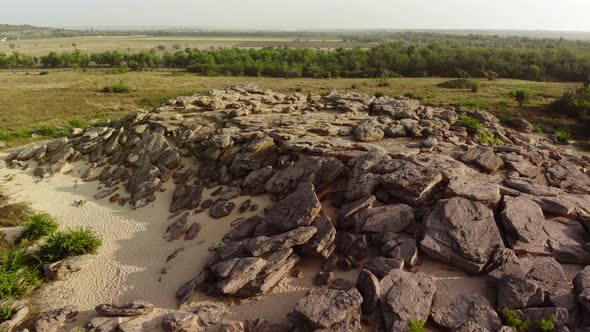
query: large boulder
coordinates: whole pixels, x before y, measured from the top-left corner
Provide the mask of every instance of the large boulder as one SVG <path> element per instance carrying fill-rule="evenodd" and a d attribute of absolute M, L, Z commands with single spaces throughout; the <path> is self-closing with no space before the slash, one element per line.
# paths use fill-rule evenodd
<path fill-rule="evenodd" d="M 417 204 L 429 199 L 432 195 L 436 186 L 443 180 L 442 174 L 434 169 L 409 162 L 404 162 L 402 165 L 391 172 L 382 176 L 380 182 L 383 187 L 387 190 L 388 194 L 408 204 Z"/>
<path fill-rule="evenodd" d="M 442 260 L 467 272 L 476 274 L 481 273 L 490 261 L 495 250 L 504 246 L 499 230 L 496 225 L 493 212 L 480 202 L 475 202 L 459 197 L 454 197 L 450 199 L 439 201 L 434 208 L 425 218 L 425 235 L 420 244 L 421 249 L 428 255 L 436 259 Z"/>
<path fill-rule="evenodd" d="M 545 220 L 541 207 L 533 201 L 524 197 L 517 197 L 513 198 L 509 197 L 504 197 L 504 203 L 505 207 L 501 214 L 501 218 L 503 226 L 508 232 L 519 240 L 528 243 L 536 239 L 543 231 L 543 224 Z"/>
<path fill-rule="evenodd" d="M 285 232 L 303 226 L 309 226 L 319 214 L 321 209 L 321 205 L 319 200 L 315 193 L 313 184 L 305 183 L 298 186 L 297 190 L 273 206 L 268 212 L 263 220 L 257 227 L 254 233 L 255 236 L 264 235 L 268 236 Z"/>
<path fill-rule="evenodd" d="M 432 316 L 434 322 L 443 327 L 452 330 L 467 322 L 472 322 L 478 324 L 489 331 L 495 331 L 501 327 L 502 323 L 498 315 L 488 300 L 480 294 L 463 294 L 454 299 L 447 307 L 433 311 Z"/>
<path fill-rule="evenodd" d="M 360 318 L 361 304 L 363 299 L 360 293 L 354 288 L 347 290 L 323 289 L 314 289 L 309 291 L 304 298 L 299 301 L 291 313 L 288 314 L 288 318 L 291 325 L 303 331 L 314 331 L 318 330 L 325 331 L 361 331 Z"/>
<path fill-rule="evenodd" d="M 576 291 L 578 295 L 578 300 L 586 309 L 586 310 L 590 311 L 590 266 L 587 266 L 581 271 L 577 274 L 574 280 L 574 286 Z"/>
<path fill-rule="evenodd" d="M 447 188 L 447 195 L 451 197 L 456 196 L 467 198 L 467 199 L 481 202 L 485 204 L 497 204 L 501 198 L 499 185 L 488 181 L 469 178 L 453 178 L 450 182 Z"/>
<path fill-rule="evenodd" d="M 472 149 L 463 154 L 460 159 L 464 162 L 469 164 L 473 164 L 479 167 L 483 170 L 489 173 L 492 173 L 498 170 L 504 164 L 501 158 L 497 156 L 494 152 L 492 148 L 488 147 L 484 147 L 480 146 Z"/>
<path fill-rule="evenodd" d="M 399 270 L 394 270 L 381 280 L 380 285 L 381 292 L 380 305 L 387 330 L 394 331 L 404 331 L 408 329 L 412 320 L 417 320 L 426 321 L 429 315 L 434 295 L 436 291 L 435 280 L 433 277 L 422 273 L 412 273 Z"/>

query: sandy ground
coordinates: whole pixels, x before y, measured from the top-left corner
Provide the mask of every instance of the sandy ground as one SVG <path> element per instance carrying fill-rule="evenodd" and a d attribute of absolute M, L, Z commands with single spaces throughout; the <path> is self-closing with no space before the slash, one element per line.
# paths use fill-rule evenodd
<path fill-rule="evenodd" d="M 194 215 L 189 222 L 197 221 L 203 226 L 197 238 L 191 241 L 179 240 L 169 243 L 162 238 L 170 222 L 168 210 L 173 190 L 171 182 L 165 185 L 166 191 L 157 194 L 157 199 L 152 205 L 136 210 L 109 203 L 107 198 L 98 201 L 93 198 L 99 182 L 84 182 L 78 178 L 85 166 L 81 163 L 69 166 L 71 171 L 41 180 L 32 176 L 30 170 L 25 172 L 0 166 L 0 185 L 13 200 L 30 202 L 35 210 L 48 212 L 58 218 L 62 228 L 73 227 L 92 227 L 103 240 L 103 245 L 87 267 L 63 280 L 43 285 L 29 297 L 35 311 L 45 311 L 73 304 L 82 312 L 69 327 L 81 325 L 96 314 L 93 309 L 99 303 L 122 302 L 136 300 L 146 300 L 158 307 L 150 316 L 150 330 L 159 330 L 161 315 L 177 309 L 175 293 L 180 286 L 198 274 L 210 255 L 208 248 L 221 242 L 222 236 L 231 228 L 230 223 L 240 217 L 249 217 L 256 213 L 262 214 L 263 209 L 272 203 L 264 196 L 251 198 L 261 208 L 256 212 L 250 212 L 240 215 L 237 208 L 227 217 L 217 220 L 210 218 L 206 212 Z M 287 314 L 311 286 L 314 274 L 319 270 L 320 261 L 307 259 L 295 269 L 303 269 L 303 277 L 299 279 L 287 277 L 268 294 L 258 299 L 239 303 L 230 303 L 230 313 L 227 318 L 239 320 L 258 318 L 285 322 Z M 426 259 L 415 271 L 424 272 L 437 277 L 437 292 L 433 307 L 443 307 L 458 294 L 475 292 L 490 295 L 494 294 L 485 281 L 485 277 L 470 277 L 450 269 L 445 265 Z M 335 277 L 342 277 L 354 282 L 359 270 L 345 272 L 337 272 Z M 168 264 L 165 259 L 179 248 L 184 249 Z M 242 196 L 233 200 L 237 206 L 250 197 Z M 202 295 L 196 295 L 194 301 L 214 300 Z M 77 207 L 75 203 L 81 200 L 88 201 L 83 207 Z M 337 211 L 325 205 L 329 215 Z M 204 196 L 209 197 L 212 190 L 207 190 Z M 164 267 L 168 272 L 162 274 Z"/>

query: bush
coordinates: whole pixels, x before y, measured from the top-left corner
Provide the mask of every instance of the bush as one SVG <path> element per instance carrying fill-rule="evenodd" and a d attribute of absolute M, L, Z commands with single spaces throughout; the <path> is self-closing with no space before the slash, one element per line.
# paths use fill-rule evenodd
<path fill-rule="evenodd" d="M 590 87 L 582 87 L 575 90 L 565 92 L 562 96 L 551 104 L 551 108 L 557 112 L 566 114 L 572 117 L 583 119 L 590 116 Z"/>
<path fill-rule="evenodd" d="M 55 126 L 48 125 L 44 125 L 42 126 L 41 126 L 35 130 L 35 134 L 46 137 L 61 137 L 69 135 L 69 130 L 59 129 Z"/>
<path fill-rule="evenodd" d="M 355 83 L 354 82 L 351 86 L 351 89 L 358 89 L 359 87 L 359 85 Z"/>
<path fill-rule="evenodd" d="M 547 320 L 546 319 L 542 319 L 536 322 L 536 324 L 542 332 L 550 332 L 555 330 L 555 324 L 558 322 L 556 316 L 551 316 L 551 318 Z"/>
<path fill-rule="evenodd" d="M 461 79 L 456 79 L 440 83 L 436 86 L 443 88 L 450 89 L 469 89 L 474 92 L 478 91 L 480 86 L 479 82 L 475 81 L 465 78 L 459 78 Z"/>
<path fill-rule="evenodd" d="M 469 133 L 473 134 L 477 133 L 481 130 L 482 126 L 478 120 L 474 118 L 467 115 L 461 115 L 457 121 L 459 125 L 465 127 Z"/>
<path fill-rule="evenodd" d="M 129 69 L 126 63 L 121 63 L 120 65 L 116 67 L 109 71 L 108 72 L 108 73 L 115 74 L 124 74 L 128 73 Z"/>
<path fill-rule="evenodd" d="M 485 101 L 479 98 L 474 98 L 476 99 L 463 99 L 457 100 L 455 101 L 455 105 L 467 108 L 471 110 L 484 109 L 487 105 Z"/>
<path fill-rule="evenodd" d="M 502 145 L 505 143 L 500 139 L 498 138 L 493 134 L 486 130 L 481 130 L 478 134 L 478 139 L 481 145 L 491 145 L 493 146 L 498 145 Z"/>
<path fill-rule="evenodd" d="M 510 92 L 510 96 L 514 98 L 519 104 L 520 107 L 530 102 L 533 96 L 533 93 L 527 90 L 521 90 L 514 90 Z"/>
<path fill-rule="evenodd" d="M 32 258 L 25 254 L 24 250 L 18 249 L 3 253 L 0 256 L 0 298 L 5 299 L 18 299 L 25 295 L 28 291 L 37 286 L 41 283 L 41 279 L 39 271 L 35 268 Z"/>
<path fill-rule="evenodd" d="M 501 121 L 499 122 L 505 125 L 509 124 L 512 120 L 512 117 L 508 115 L 504 114 L 497 114 L 496 117 Z"/>
<path fill-rule="evenodd" d="M 385 93 L 381 91 L 379 91 L 374 94 L 374 95 L 376 98 L 380 98 L 385 96 Z"/>
<path fill-rule="evenodd" d="M 425 322 L 421 320 L 417 320 L 413 319 L 410 323 L 410 332 L 427 332 L 427 329 L 424 327 L 425 323 Z"/>
<path fill-rule="evenodd" d="M 506 324 L 510 326 L 515 328 L 518 332 L 526 332 L 529 327 L 530 323 L 527 321 L 523 320 L 519 318 L 517 312 L 514 310 L 506 308 L 504 308 L 500 310 L 500 312 L 505 320 Z"/>
<path fill-rule="evenodd" d="M 131 89 L 128 85 L 121 81 L 117 84 L 106 86 L 102 89 L 102 92 L 107 93 L 119 93 L 117 94 L 125 93 L 129 93 Z"/>
<path fill-rule="evenodd" d="M 414 92 L 408 92 L 404 94 L 404 96 L 409 98 L 419 100 L 423 100 L 424 98 L 424 97 Z"/>
<path fill-rule="evenodd" d="M 38 74 L 42 76 L 49 75 L 49 72 L 47 71 L 42 71 Z"/>
<path fill-rule="evenodd" d="M 562 128 L 555 130 L 555 134 L 557 141 L 563 144 L 569 144 L 570 141 L 572 137 L 571 133 L 566 129 Z"/>
<path fill-rule="evenodd" d="M 2 304 L 4 305 L 0 305 L 0 323 L 11 320 L 13 318 L 16 313 L 15 309 L 9 304 L 7 303 Z"/>
<path fill-rule="evenodd" d="M 42 213 L 40 214 L 36 214 L 30 217 L 25 221 L 24 225 L 26 228 L 22 235 L 22 238 L 31 241 L 37 240 L 42 237 L 49 235 L 53 233 L 58 229 L 58 225 L 54 218 L 50 215 L 46 213 Z"/>
<path fill-rule="evenodd" d="M 93 253 L 101 246 L 102 242 L 96 235 L 93 230 L 89 229 L 77 228 L 79 229 L 69 229 L 65 231 L 59 231 L 49 236 L 45 244 L 39 250 L 38 257 L 41 262 L 55 262 L 69 257 L 81 255 L 89 253 Z"/>

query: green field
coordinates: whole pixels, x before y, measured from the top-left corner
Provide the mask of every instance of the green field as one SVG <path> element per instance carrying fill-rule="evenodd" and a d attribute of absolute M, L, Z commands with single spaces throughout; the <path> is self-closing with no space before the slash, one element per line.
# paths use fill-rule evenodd
<path fill-rule="evenodd" d="M 460 103 L 469 107 L 484 107 L 497 113 L 525 117 L 533 122 L 556 123 L 571 126 L 574 130 L 577 122 L 543 110 L 553 99 L 577 84 L 571 83 L 550 83 L 513 80 L 480 81 L 481 89 L 475 93 L 469 90 L 445 89 L 435 85 L 448 79 L 442 78 L 405 78 L 389 79 L 383 88 L 376 79 L 298 79 L 231 77 L 204 77 L 181 72 L 130 72 L 122 75 L 112 74 L 102 70 L 78 71 L 74 70 L 66 71 L 50 71 L 48 75 L 40 75 L 36 72 L 0 72 L 0 130 L 13 131 L 22 128 L 34 128 L 41 125 L 62 125 L 72 119 L 85 120 L 114 118 L 136 111 L 141 108 L 150 109 L 173 97 L 223 88 L 230 85 L 254 83 L 265 89 L 271 89 L 283 92 L 325 93 L 333 89 L 341 91 L 354 91 L 372 94 L 382 92 L 388 95 L 400 95 L 411 93 L 425 104 L 434 106 Z M 510 90 L 528 88 L 537 95 L 528 106 L 521 107 L 509 97 Z M 103 87 L 122 81 L 133 89 L 129 94 L 106 94 L 101 92 Z M 22 139 L 9 142 L 9 146 L 22 143 Z"/>
<path fill-rule="evenodd" d="M 179 49 L 190 48 L 202 49 L 215 48 L 229 48 L 233 47 L 248 48 L 258 48 L 270 46 L 277 47 L 283 46 L 296 47 L 324 48 L 328 49 L 341 47 L 350 48 L 357 46 L 367 48 L 375 45 L 371 43 L 351 42 L 344 42 L 338 39 L 301 38 L 298 42 L 295 38 L 277 37 L 234 37 L 230 36 L 208 37 L 182 37 L 124 36 L 93 36 L 91 37 L 77 37 L 59 38 L 25 39 L 0 42 L 0 53 L 10 53 L 14 51 L 31 55 L 45 55 L 52 51 L 60 53 L 65 52 L 71 52 L 78 49 L 88 53 L 93 53 L 107 51 L 136 52 L 155 49 L 160 53 L 167 52 L 174 52 Z M 159 46 L 163 46 L 165 50 L 160 50 Z"/>

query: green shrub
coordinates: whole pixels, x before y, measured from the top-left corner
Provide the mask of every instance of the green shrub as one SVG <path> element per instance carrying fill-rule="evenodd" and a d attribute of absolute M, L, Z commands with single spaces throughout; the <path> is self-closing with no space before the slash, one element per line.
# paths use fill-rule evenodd
<path fill-rule="evenodd" d="M 30 290 L 37 286 L 41 283 L 41 279 L 39 271 L 35 268 L 35 264 L 31 257 L 25 254 L 24 250 L 20 249 L 17 249 L 0 254 L 0 298 L 5 299 L 17 299 L 22 297 Z"/>
<path fill-rule="evenodd" d="M 510 326 L 515 328 L 518 332 L 524 332 L 529 328 L 530 324 L 529 322 L 524 320 L 520 319 L 516 311 L 508 308 L 504 308 L 500 310 L 500 312 L 504 318 L 506 324 Z"/>
<path fill-rule="evenodd" d="M 458 120 L 457 123 L 461 126 L 465 127 L 469 133 L 474 134 L 479 132 L 482 128 L 482 126 L 478 120 L 470 116 L 466 115 L 461 115 Z"/>
<path fill-rule="evenodd" d="M 58 228 L 58 224 L 52 216 L 46 213 L 39 213 L 41 214 L 36 214 L 30 217 L 25 221 L 24 225 L 26 228 L 22 235 L 22 238 L 30 241 L 34 241 L 40 238 L 51 234 L 55 232 Z"/>
<path fill-rule="evenodd" d="M 351 86 L 351 89 L 358 89 L 359 87 L 359 85 L 355 83 L 354 82 Z"/>
<path fill-rule="evenodd" d="M 490 145 L 494 146 L 499 145 L 503 145 L 504 143 L 503 141 L 490 132 L 486 130 L 481 130 L 478 134 L 478 139 L 481 145 Z"/>
<path fill-rule="evenodd" d="M 590 87 L 583 87 L 570 91 L 565 92 L 562 96 L 551 104 L 551 109 L 557 112 L 566 114 L 569 116 L 582 119 L 590 116 Z"/>
<path fill-rule="evenodd" d="M 555 330 L 555 324 L 558 322 L 556 316 L 551 316 L 551 318 L 547 320 L 546 319 L 542 319 L 536 322 L 536 324 L 542 332 L 550 332 Z"/>
<path fill-rule="evenodd" d="M 455 101 L 455 105 L 459 106 L 464 107 L 471 110 L 484 109 L 487 105 L 485 101 L 479 98 L 475 98 L 473 99 L 460 99 Z"/>
<path fill-rule="evenodd" d="M 47 71 L 42 71 L 38 74 L 42 76 L 49 75 L 49 72 Z"/>
<path fill-rule="evenodd" d="M 21 128 L 17 128 L 19 129 L 4 130 L 0 130 L 0 140 L 7 141 L 20 138 L 30 138 L 32 135 L 32 131 L 29 129 Z"/>
<path fill-rule="evenodd" d="M 531 91 L 527 90 L 520 89 L 518 90 L 514 90 L 510 92 L 510 96 L 516 100 L 519 104 L 520 108 L 521 107 L 526 104 L 527 104 L 531 101 L 533 97 L 533 93 Z"/>
<path fill-rule="evenodd" d="M 427 332 L 427 330 L 424 326 L 426 321 L 413 319 L 410 323 L 410 332 Z"/>
<path fill-rule="evenodd" d="M 419 100 L 423 100 L 424 98 L 424 97 L 414 92 L 408 92 L 404 94 L 404 96 L 409 98 Z"/>
<path fill-rule="evenodd" d="M 381 81 L 377 83 L 377 87 L 390 87 L 390 82 L 386 81 Z"/>
<path fill-rule="evenodd" d="M 496 117 L 501 121 L 499 122 L 505 125 L 508 124 L 512 121 L 512 117 L 508 115 L 504 114 L 497 114 Z"/>
<path fill-rule="evenodd" d="M 376 98 L 380 98 L 385 96 L 385 93 L 381 91 L 379 91 L 374 94 L 374 95 Z"/>
<path fill-rule="evenodd" d="M 0 323 L 7 321 L 12 319 L 16 313 L 16 311 L 12 306 L 7 303 L 0 305 Z"/>
<path fill-rule="evenodd" d="M 82 120 L 76 119 L 70 119 L 69 121 L 68 119 L 67 125 L 66 125 L 69 130 L 76 128 L 84 129 L 89 127 L 91 125 L 87 122 Z"/>
<path fill-rule="evenodd" d="M 473 92 L 478 92 L 480 87 L 480 86 L 479 82 L 470 79 L 464 78 L 458 78 L 460 79 L 456 79 L 440 83 L 436 86 L 443 88 L 450 89 L 468 89 L 472 91 Z"/>
<path fill-rule="evenodd" d="M 535 132 L 541 134 L 545 132 L 545 126 L 542 124 L 538 124 L 534 125 L 534 128 Z"/>
<path fill-rule="evenodd" d="M 565 128 L 555 129 L 555 135 L 558 141 L 559 142 L 563 144 L 569 144 L 570 141 L 572 137 L 571 133 L 566 129 Z"/>
<path fill-rule="evenodd" d="M 76 229 L 69 229 L 65 231 L 59 231 L 50 235 L 47 239 L 46 243 L 41 247 L 38 253 L 38 257 L 41 262 L 55 262 L 69 257 L 81 255 L 89 253 L 93 253 L 101 246 L 102 242 L 94 232 L 93 230 L 89 229 L 78 228 Z"/>
<path fill-rule="evenodd" d="M 121 81 L 117 84 L 106 86 L 102 89 L 102 92 L 107 93 L 116 93 L 120 94 L 124 93 L 128 93 L 132 90 L 131 89 L 127 84 Z"/>

